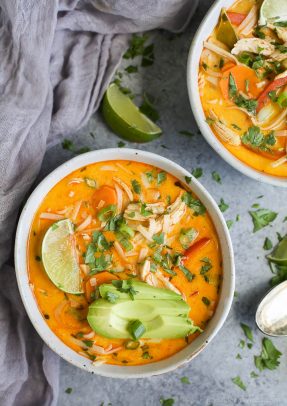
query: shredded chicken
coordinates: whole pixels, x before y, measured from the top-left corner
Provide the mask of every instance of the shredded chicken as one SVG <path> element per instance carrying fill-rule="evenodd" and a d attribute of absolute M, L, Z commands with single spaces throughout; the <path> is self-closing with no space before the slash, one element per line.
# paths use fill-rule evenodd
<path fill-rule="evenodd" d="M 275 48 L 273 44 L 272 44 L 268 41 L 264 39 L 256 38 L 244 38 L 237 41 L 237 42 L 231 51 L 232 55 L 237 55 L 243 52 L 251 52 L 257 54 L 259 54 L 265 56 L 270 56 L 275 50 Z"/>
<path fill-rule="evenodd" d="M 217 133 L 223 141 L 235 146 L 239 146 L 241 144 L 241 140 L 240 136 L 229 128 L 222 122 L 221 123 L 215 113 L 211 110 L 209 112 L 210 117 L 215 121 L 212 124 L 213 128 L 215 129 Z"/>
<path fill-rule="evenodd" d="M 144 222 L 151 218 L 155 218 L 158 215 L 163 213 L 165 209 L 165 205 L 163 202 L 153 203 L 147 204 L 144 207 L 145 215 L 142 214 L 142 204 L 138 203 L 130 203 L 127 207 L 124 213 L 124 217 L 127 219 L 134 221 L 139 221 Z M 133 215 L 133 217 L 130 216 Z"/>

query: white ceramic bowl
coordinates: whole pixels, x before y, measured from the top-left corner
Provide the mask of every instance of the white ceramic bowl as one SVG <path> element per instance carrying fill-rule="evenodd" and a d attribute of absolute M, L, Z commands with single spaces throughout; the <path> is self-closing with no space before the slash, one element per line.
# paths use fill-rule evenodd
<path fill-rule="evenodd" d="M 217 138 L 212 131 L 210 127 L 206 122 L 206 118 L 201 103 L 198 85 L 198 78 L 199 62 L 203 47 L 203 43 L 209 36 L 212 32 L 218 21 L 222 7 L 229 8 L 236 0 L 217 0 L 210 9 L 202 21 L 194 37 L 190 48 L 187 65 L 187 85 L 191 107 L 195 118 L 202 134 L 214 150 L 227 162 L 236 169 L 246 175 L 258 181 L 268 183 L 276 186 L 287 187 L 287 182 L 286 178 L 269 175 L 252 168 L 241 161 L 228 151 L 224 146 Z"/>
<path fill-rule="evenodd" d="M 185 183 L 185 176 L 192 176 L 189 172 L 167 159 L 152 153 L 130 149 L 105 149 L 87 153 L 76 157 L 63 164 L 51 173 L 38 185 L 29 198 L 23 210 L 18 224 L 15 247 L 15 261 L 17 280 L 22 300 L 32 323 L 39 334 L 48 346 L 67 361 L 81 368 L 93 373 L 109 377 L 126 378 L 134 378 L 150 376 L 170 371 L 191 359 L 206 347 L 222 326 L 228 314 L 233 299 L 235 276 L 233 252 L 229 233 L 224 219 L 216 203 L 198 181 L 192 177 L 191 187 L 187 186 L 201 199 L 212 219 L 217 231 L 221 245 L 223 260 L 223 279 L 219 303 L 215 313 L 204 332 L 188 346 L 168 359 L 142 366 L 118 366 L 108 365 L 94 366 L 91 361 L 78 354 L 63 343 L 50 329 L 40 312 L 29 284 L 26 253 L 29 232 L 35 212 L 50 189 L 71 172 L 88 164 L 109 160 L 128 160 L 142 162 L 158 167 L 167 172 L 171 173 L 181 181 Z"/>

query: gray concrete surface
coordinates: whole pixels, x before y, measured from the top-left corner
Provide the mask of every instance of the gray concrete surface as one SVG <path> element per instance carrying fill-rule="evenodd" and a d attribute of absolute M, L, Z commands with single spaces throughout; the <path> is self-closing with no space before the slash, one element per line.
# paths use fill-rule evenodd
<path fill-rule="evenodd" d="M 167 34 L 156 33 L 154 38 L 155 48 L 155 64 L 127 78 L 127 83 L 136 93 L 149 92 L 156 98 L 156 105 L 161 115 L 160 124 L 165 132 L 160 139 L 145 145 L 126 143 L 128 147 L 144 149 L 157 153 L 175 161 L 189 170 L 202 166 L 204 174 L 200 180 L 218 202 L 222 197 L 231 206 L 224 214 L 227 219 L 235 220 L 236 216 L 240 214 L 240 220 L 234 224 L 231 230 L 235 253 L 236 265 L 236 289 L 238 294 L 225 325 L 210 345 L 195 359 L 188 365 L 172 373 L 148 379 L 126 380 L 110 379 L 91 375 L 72 366 L 65 361 L 61 361 L 59 406 L 98 406 L 102 404 L 116 406 L 156 406 L 161 404 L 159 399 L 174 398 L 174 406 L 200 405 L 205 406 L 249 405 L 278 406 L 287 405 L 286 388 L 287 365 L 286 367 L 287 339 L 274 339 L 274 343 L 283 352 L 278 370 L 259 373 L 259 378 L 250 378 L 250 371 L 256 371 L 253 356 L 260 353 L 262 334 L 256 330 L 254 322 L 255 309 L 259 299 L 269 288 L 268 282 L 271 274 L 264 257 L 265 253 L 262 247 L 266 235 L 274 242 L 278 240 L 275 232 L 286 233 L 286 223 L 282 222 L 287 213 L 286 201 L 287 191 L 264 184 L 257 183 L 234 170 L 217 155 L 197 132 L 197 128 L 189 104 L 186 87 L 186 63 L 188 51 L 192 37 L 200 21 L 210 5 L 211 0 L 200 1 L 199 8 L 187 31 L 170 41 Z M 98 149 L 117 146 L 120 139 L 109 131 L 101 119 L 100 115 L 96 115 L 90 121 L 89 125 L 79 133 L 72 137 L 77 146 L 88 146 L 92 149 Z M 259 203 L 263 207 L 275 210 L 279 214 L 273 225 L 253 234 L 251 218 L 248 213 L 253 203 Z M 47 153 L 40 177 L 74 155 L 57 145 Z M 240 326 L 240 322 L 248 323 L 253 329 L 255 340 L 253 348 L 239 349 L 239 342 L 244 336 Z M 233 384 L 231 378 L 239 375 L 248 388 L 245 392 Z M 212 180 L 211 174 L 214 170 L 218 171 L 223 179 L 221 185 Z M 191 130 L 195 135 L 191 137 L 178 134 L 180 130 Z M 184 384 L 179 380 L 183 376 L 189 377 L 190 384 Z M 64 393 L 67 387 L 72 387 L 72 394 Z M 239 352 L 243 359 L 235 359 Z M 95 138 L 90 137 L 90 132 L 95 133 Z M 256 198 L 263 195 L 261 199 Z"/>

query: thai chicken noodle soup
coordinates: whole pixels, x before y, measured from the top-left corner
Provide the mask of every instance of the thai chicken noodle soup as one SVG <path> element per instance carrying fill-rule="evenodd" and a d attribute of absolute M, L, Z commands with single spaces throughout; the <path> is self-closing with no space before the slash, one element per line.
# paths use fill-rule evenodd
<path fill-rule="evenodd" d="M 110 161 L 91 164 L 75 171 L 63 179 L 47 193 L 37 211 L 31 226 L 27 250 L 29 281 L 39 308 L 51 330 L 68 346 L 93 362 L 123 365 L 138 365 L 157 361 L 170 356 L 181 350 L 193 340 L 205 329 L 217 306 L 222 275 L 221 252 L 215 228 L 204 206 L 187 187 L 170 174 L 144 163 L 125 161 Z"/>
<path fill-rule="evenodd" d="M 236 2 L 228 9 L 222 8 L 218 23 L 210 36 L 206 38 L 200 60 L 199 76 L 198 81 L 202 105 L 206 116 L 206 120 L 221 143 L 237 158 L 254 169 L 276 176 L 287 177 L 287 153 L 286 149 L 287 131 L 286 119 L 287 113 L 287 14 L 284 22 L 280 17 L 267 18 L 268 13 L 267 6 L 263 8 L 260 2 L 253 0 L 241 0 Z M 281 4 L 287 9 L 287 3 L 280 0 L 275 0 L 273 6 Z M 268 6 L 273 2 L 269 1 Z"/>

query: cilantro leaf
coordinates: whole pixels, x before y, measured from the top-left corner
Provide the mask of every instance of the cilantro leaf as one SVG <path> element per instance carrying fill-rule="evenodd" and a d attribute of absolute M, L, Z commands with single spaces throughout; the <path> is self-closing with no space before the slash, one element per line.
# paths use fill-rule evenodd
<path fill-rule="evenodd" d="M 221 184 L 222 183 L 221 181 L 221 177 L 218 172 L 214 171 L 212 173 L 212 177 L 215 182 L 216 180 L 216 182 Z"/>
<path fill-rule="evenodd" d="M 277 218 L 278 213 L 272 211 L 268 209 L 267 209 L 262 208 L 255 211 L 249 211 L 250 216 L 252 217 L 253 225 L 254 225 L 253 232 L 256 232 L 263 228 L 267 226 Z"/>
<path fill-rule="evenodd" d="M 112 303 L 117 303 L 115 302 L 119 299 L 119 295 L 118 295 L 115 293 L 111 292 L 107 292 L 105 296 L 105 299 Z"/>
<path fill-rule="evenodd" d="M 273 244 L 271 240 L 267 237 L 266 237 L 264 242 L 263 249 L 266 250 L 271 250 L 273 248 Z"/>
<path fill-rule="evenodd" d="M 149 35 L 145 34 L 141 35 L 133 34 L 128 49 L 123 56 L 124 59 L 133 59 L 137 56 L 142 56 L 144 51 L 145 45 L 146 40 L 147 42 L 148 36 Z"/>
<path fill-rule="evenodd" d="M 172 398 L 165 399 L 161 398 L 160 401 L 161 405 L 164 406 L 173 406 L 174 404 L 174 399 Z"/>
<path fill-rule="evenodd" d="M 179 269 L 183 272 L 187 280 L 190 282 L 195 278 L 195 275 L 190 272 L 189 269 L 188 269 L 184 266 L 183 265 L 179 265 Z"/>
<path fill-rule="evenodd" d="M 202 176 L 203 172 L 202 168 L 200 167 L 196 168 L 194 168 L 191 173 L 192 173 L 192 175 L 196 178 L 200 178 Z"/>
<path fill-rule="evenodd" d="M 246 338 L 252 342 L 254 342 L 253 335 L 251 328 L 247 325 L 243 323 L 241 323 L 241 327 L 246 337 Z"/>
<path fill-rule="evenodd" d="M 246 386 L 243 382 L 239 376 L 235 376 L 237 377 L 232 378 L 232 382 L 236 385 L 241 389 L 245 391 L 246 391 Z"/>
<path fill-rule="evenodd" d="M 136 194 L 140 194 L 141 192 L 141 187 L 140 183 L 136 180 L 135 179 L 131 181 L 132 186 L 133 190 Z"/>
<path fill-rule="evenodd" d="M 159 172 L 157 175 L 157 184 L 159 185 L 166 180 L 166 173 L 164 172 Z"/>
<path fill-rule="evenodd" d="M 159 233 L 154 235 L 153 235 L 152 239 L 158 244 L 160 245 L 164 244 L 164 233 Z"/>
<path fill-rule="evenodd" d="M 186 229 L 184 228 L 180 230 L 180 234 L 179 239 L 180 243 L 184 249 L 187 249 L 197 236 L 198 234 L 197 230 L 194 228 L 188 228 Z"/>
<path fill-rule="evenodd" d="M 263 338 L 262 343 L 262 350 L 260 355 L 254 357 L 255 364 L 257 368 L 261 371 L 265 369 L 273 370 L 277 368 L 278 367 L 280 363 L 279 358 L 281 357 L 282 353 L 278 350 L 276 348 L 270 339 L 266 338 Z"/>
<path fill-rule="evenodd" d="M 194 198 L 190 192 L 185 192 L 182 196 L 181 198 L 184 203 L 190 208 L 193 210 L 195 215 L 202 215 L 206 212 L 206 208 L 205 207 L 198 199 Z"/>
<path fill-rule="evenodd" d="M 225 204 L 223 197 L 222 199 L 221 197 L 220 202 L 218 205 L 221 211 L 221 212 L 225 212 L 229 207 L 229 206 L 226 202 Z"/>
<path fill-rule="evenodd" d="M 180 381 L 184 384 L 190 384 L 190 381 L 188 377 L 184 376 L 180 378 Z"/>

